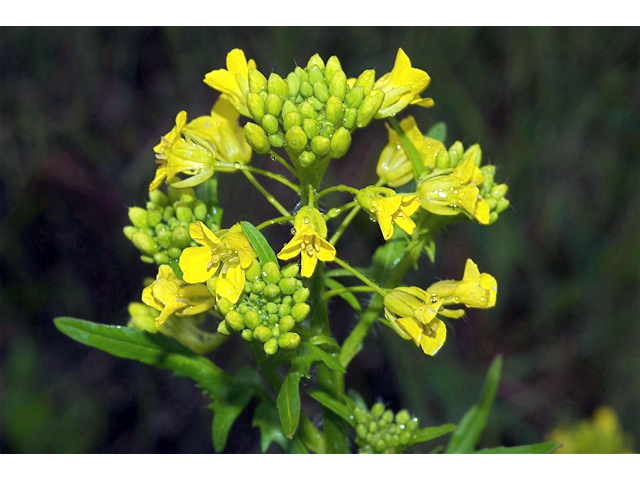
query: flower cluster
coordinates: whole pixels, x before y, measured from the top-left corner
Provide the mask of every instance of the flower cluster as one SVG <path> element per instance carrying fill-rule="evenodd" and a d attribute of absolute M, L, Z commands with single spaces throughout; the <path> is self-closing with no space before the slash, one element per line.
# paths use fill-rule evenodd
<path fill-rule="evenodd" d="M 356 407 L 354 411 L 356 438 L 356 443 L 360 448 L 358 453 L 402 453 L 411 444 L 419 425 L 418 419 L 411 416 L 407 410 L 401 410 L 394 415 L 393 411 L 385 408 L 382 403 L 375 403 L 370 411 L 364 408 Z"/>

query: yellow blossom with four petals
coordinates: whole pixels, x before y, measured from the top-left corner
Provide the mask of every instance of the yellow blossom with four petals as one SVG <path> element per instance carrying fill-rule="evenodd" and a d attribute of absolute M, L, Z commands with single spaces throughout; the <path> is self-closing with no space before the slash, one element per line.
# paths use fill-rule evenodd
<path fill-rule="evenodd" d="M 204 282 L 219 273 L 215 286 L 216 295 L 227 299 L 233 303 L 237 302 L 243 291 L 246 280 L 244 271 L 251 266 L 253 259 L 258 256 L 239 226 L 235 226 L 224 232 L 220 239 L 203 223 L 198 221 L 190 224 L 189 231 L 191 238 L 202 246 L 185 248 L 180 257 L 179 264 L 183 272 L 183 279 L 190 283 Z"/>
<path fill-rule="evenodd" d="M 458 281 L 452 280 L 447 280 L 436 282 L 426 289 L 427 293 L 443 301 L 443 305 L 459 304 L 463 304 L 467 307 L 485 309 L 495 307 L 497 296 L 497 281 L 493 276 L 487 273 L 480 273 L 478 267 L 471 259 L 467 259 L 462 280 Z"/>
<path fill-rule="evenodd" d="M 417 195 L 397 195 L 395 191 L 388 188 L 371 186 L 363 189 L 356 197 L 357 202 L 367 211 L 371 214 L 375 215 L 383 236 L 385 240 L 389 240 L 393 234 L 395 224 L 411 236 L 416 225 L 410 217 L 420 207 L 420 201 Z"/>
<path fill-rule="evenodd" d="M 301 254 L 301 275 L 307 277 L 311 277 L 315 269 L 318 260 L 325 262 L 334 260 L 336 256 L 336 251 L 333 245 L 326 241 L 327 231 L 326 223 L 317 209 L 307 206 L 300 209 L 295 218 L 294 222 L 295 234 L 291 241 L 287 243 L 277 255 L 277 257 L 283 260 L 289 260 Z"/>
<path fill-rule="evenodd" d="M 210 295 L 206 286 L 202 284 L 188 284 L 177 277 L 171 267 L 167 265 L 160 265 L 156 279 L 153 283 L 144 289 L 142 293 L 142 301 L 147 305 L 161 312 L 155 320 L 155 328 L 160 328 L 166 321 L 170 315 L 185 316 L 198 314 L 209 310 L 215 303 L 215 299 Z"/>
<path fill-rule="evenodd" d="M 430 98 L 421 98 L 420 95 L 428 86 L 430 82 L 430 77 L 425 71 L 411 67 L 411 61 L 402 48 L 399 48 L 392 71 L 379 78 L 374 84 L 375 88 L 382 90 L 385 95 L 382 105 L 375 117 L 379 119 L 393 116 L 409 105 L 416 105 L 428 108 L 434 106 L 434 101 Z"/>
<path fill-rule="evenodd" d="M 209 72 L 205 77 L 204 82 L 211 87 L 221 92 L 237 110 L 241 114 L 247 117 L 251 117 L 247 106 L 246 96 L 249 92 L 248 75 L 249 69 L 257 69 L 256 62 L 252 59 L 247 61 L 244 51 L 237 48 L 232 50 L 227 54 L 226 61 L 227 69 L 220 69 Z"/>

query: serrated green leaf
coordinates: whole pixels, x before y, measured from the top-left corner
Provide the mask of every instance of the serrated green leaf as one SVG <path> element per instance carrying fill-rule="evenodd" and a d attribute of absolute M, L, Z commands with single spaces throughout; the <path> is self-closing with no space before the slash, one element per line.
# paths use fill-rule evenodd
<path fill-rule="evenodd" d="M 59 317 L 54 320 L 56 327 L 63 333 L 75 340 L 86 345 L 102 350 L 117 357 L 135 360 L 161 368 L 173 370 L 176 375 L 187 377 L 196 381 L 201 388 L 209 393 L 214 397 L 224 397 L 230 390 L 232 378 L 206 358 L 193 352 L 172 339 L 161 334 L 151 334 L 127 327 L 98 324 L 83 320 L 66 317 Z"/>
<path fill-rule="evenodd" d="M 321 361 L 330 369 L 337 372 L 342 373 L 347 373 L 344 367 L 339 361 L 336 357 L 329 353 L 316 346 L 309 344 L 305 344 L 305 348 L 307 349 L 309 357 L 314 361 Z"/>
<path fill-rule="evenodd" d="M 351 292 L 344 292 L 338 295 L 342 298 L 355 310 L 360 313 L 362 312 L 362 308 L 356 296 Z M 344 285 L 337 281 L 332 278 L 325 278 L 325 285 L 331 289 L 344 288 Z"/>
<path fill-rule="evenodd" d="M 500 447 L 484 449 L 473 452 L 475 454 L 549 454 L 561 447 L 563 445 L 558 442 L 547 442 L 528 445 L 508 447 L 500 446 Z"/>
<path fill-rule="evenodd" d="M 418 430 L 413 436 L 409 444 L 411 445 L 431 440 L 447 434 L 455 430 L 456 426 L 453 424 L 448 424 L 440 426 L 434 427 L 429 427 Z"/>
<path fill-rule="evenodd" d="M 300 401 L 299 384 L 303 374 L 297 371 L 290 371 L 285 378 L 283 382 L 277 397 L 277 408 L 283 432 L 286 438 L 292 439 L 298 427 L 300 419 Z"/>
<path fill-rule="evenodd" d="M 415 178 L 419 178 L 426 168 L 422 161 L 422 157 L 410 140 L 398 122 L 398 121 L 393 118 L 388 118 L 389 121 L 399 137 L 402 145 L 413 167 Z"/>
<path fill-rule="evenodd" d="M 278 265 L 278 261 L 275 253 L 264 236 L 250 223 L 246 221 L 242 221 L 240 224 L 244 232 L 258 256 L 260 263 L 263 265 L 268 262 L 274 262 Z"/>
<path fill-rule="evenodd" d="M 452 436 L 445 453 L 471 453 L 477 444 L 480 434 L 486 425 L 488 416 L 495 397 L 500 379 L 502 362 L 502 356 L 497 356 L 490 367 L 479 398 L 477 402 L 464 416 Z"/>
<path fill-rule="evenodd" d="M 352 409 L 334 397 L 327 393 L 319 390 L 307 390 L 306 393 L 319 403 L 335 413 L 343 419 L 353 427 L 355 426 Z"/>
<path fill-rule="evenodd" d="M 435 124 L 427 131 L 426 136 L 434 139 L 439 141 L 443 143 L 445 142 L 447 131 L 447 127 L 445 122 L 439 122 Z"/>

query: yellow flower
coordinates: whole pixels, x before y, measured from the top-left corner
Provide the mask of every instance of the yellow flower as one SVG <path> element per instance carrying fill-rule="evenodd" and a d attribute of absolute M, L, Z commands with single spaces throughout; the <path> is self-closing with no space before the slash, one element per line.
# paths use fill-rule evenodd
<path fill-rule="evenodd" d="M 185 248 L 180 257 L 179 264 L 183 272 L 183 279 L 190 283 L 205 282 L 220 271 L 215 284 L 216 295 L 226 298 L 233 303 L 237 302 L 243 291 L 246 280 L 244 271 L 251 265 L 252 260 L 258 256 L 238 225 L 234 226 L 219 238 L 200 221 L 190 223 L 189 231 L 191 238 L 202 246 Z"/>
<path fill-rule="evenodd" d="M 594 412 L 592 420 L 582 420 L 575 424 L 556 427 L 547 436 L 546 440 L 561 442 L 562 446 L 553 453 L 579 454 L 606 454 L 635 453 L 632 448 L 633 444 L 631 436 L 625 433 L 614 410 L 608 407 L 599 407 Z"/>
<path fill-rule="evenodd" d="M 368 212 L 375 215 L 385 240 L 389 240 L 392 237 L 394 229 L 393 225 L 394 223 L 411 236 L 416 225 L 410 217 L 419 207 L 420 201 L 416 195 L 396 195 L 396 192 L 392 189 L 380 187 L 366 187 L 355 197 L 359 204 Z"/>
<path fill-rule="evenodd" d="M 414 172 L 412 164 L 395 130 L 387 124 L 389 142 L 381 152 L 377 166 L 377 175 L 391 187 L 395 188 L 406 184 L 414 178 Z M 436 156 L 446 147 L 439 141 L 423 135 L 418 128 L 415 120 L 411 115 L 400 121 L 400 126 L 421 156 L 423 164 L 430 169 L 434 169 Z"/>
<path fill-rule="evenodd" d="M 410 104 L 414 104 L 424 107 L 430 107 L 434 105 L 433 99 L 429 98 L 422 99 L 420 95 L 428 86 L 430 82 L 430 77 L 426 72 L 412 67 L 411 62 L 409 58 L 404 51 L 400 48 L 397 53 L 396 59 L 392 71 L 384 75 L 375 82 L 374 87 L 385 92 L 385 97 L 381 107 L 375 117 L 379 119 L 393 116 Z"/>
<path fill-rule="evenodd" d="M 183 188 L 196 186 L 211 177 L 214 172 L 214 163 L 215 153 L 205 145 L 198 143 L 197 137 L 186 139 L 182 137 L 185 127 L 187 116 L 186 111 L 181 111 L 176 117 L 176 124 L 168 134 L 163 136 L 160 143 L 154 149 L 156 156 L 156 161 L 159 165 L 154 178 L 149 187 L 149 192 L 157 189 L 164 181 L 176 188 Z M 182 180 L 175 176 L 179 174 L 185 174 L 190 177 Z"/>
<path fill-rule="evenodd" d="M 485 273 L 480 273 L 478 267 L 471 259 L 467 259 L 462 280 L 458 281 L 452 280 L 446 280 L 434 283 L 426 290 L 429 295 L 433 295 L 442 300 L 444 305 L 457 304 L 463 304 L 467 307 L 484 309 L 494 307 L 496 302 L 497 294 L 497 281 L 492 275 Z"/>
<path fill-rule="evenodd" d="M 486 200 L 480 196 L 478 187 L 483 181 L 483 177 L 479 168 L 473 162 L 475 152 L 469 155 L 454 169 L 437 169 L 418 184 L 418 194 L 422 202 L 421 206 L 432 213 L 439 215 L 456 215 L 461 211 L 476 219 L 480 224 L 489 225 L 490 207 Z"/>
<path fill-rule="evenodd" d="M 442 300 L 431 299 L 425 291 L 417 287 L 397 287 L 384 297 L 385 315 L 394 329 L 402 338 L 413 341 L 415 345 L 421 347 L 425 354 L 432 356 L 438 352 L 446 340 L 446 325 L 435 316 L 441 312 Z"/>
<path fill-rule="evenodd" d="M 160 328 L 166 321 L 170 315 L 186 316 L 199 314 L 208 310 L 215 304 L 215 299 L 210 295 L 206 286 L 201 284 L 189 285 L 179 279 L 168 265 L 161 265 L 155 281 L 142 291 L 142 301 L 147 305 L 161 312 L 155 320 L 155 328 Z"/>
<path fill-rule="evenodd" d="M 248 117 L 251 117 L 248 110 L 245 96 L 249 93 L 248 74 L 249 69 L 257 69 L 255 61 L 251 59 L 247 62 L 244 52 L 240 49 L 235 48 L 227 54 L 226 61 L 227 69 L 221 69 L 212 71 L 205 75 L 204 83 L 221 92 L 237 110 L 241 114 Z"/>
<path fill-rule="evenodd" d="M 222 162 L 229 163 L 237 162 L 247 166 L 250 162 L 253 151 L 245 139 L 244 130 L 238 123 L 239 113 L 224 96 L 220 96 L 215 104 L 210 115 L 199 117 L 187 124 L 183 130 L 188 134 L 195 135 L 211 144 L 216 153 L 216 159 Z"/>
<path fill-rule="evenodd" d="M 315 269 L 318 260 L 325 262 L 332 261 L 336 255 L 336 249 L 326 240 L 327 230 L 326 223 L 317 209 L 310 207 L 302 207 L 296 216 L 294 221 L 295 235 L 290 242 L 286 244 L 277 256 L 283 260 L 289 260 L 301 254 L 301 275 L 307 277 L 311 277 Z"/>

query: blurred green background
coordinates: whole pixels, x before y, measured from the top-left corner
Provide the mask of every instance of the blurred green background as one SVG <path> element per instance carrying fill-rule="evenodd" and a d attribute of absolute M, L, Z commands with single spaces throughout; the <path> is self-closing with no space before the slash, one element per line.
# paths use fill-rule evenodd
<path fill-rule="evenodd" d="M 3 452 L 211 452 L 211 411 L 191 381 L 73 343 L 53 327 L 52 319 L 63 314 L 105 323 L 126 324 L 128 302 L 139 300 L 142 278 L 155 274 L 123 236 L 129 205 L 145 205 L 147 186 L 155 170 L 152 148 L 170 128 L 178 110 L 187 109 L 191 118 L 208 113 L 218 94 L 201 82 L 206 72 L 223 67 L 227 51 L 242 47 L 263 72 L 285 74 L 317 52 L 324 58 L 337 54 L 348 76 L 375 67 L 379 76 L 392 68 L 398 46 L 406 51 L 415 66 L 429 72 L 433 82 L 424 95 L 435 98 L 434 109 L 409 109 L 424 132 L 438 120 L 448 123 L 448 142 L 481 143 L 485 160 L 498 165 L 497 181 L 508 183 L 512 207 L 490 228 L 469 223 L 454 225 L 439 237 L 436 264 L 423 260 L 411 281 L 424 287 L 440 278 L 460 278 L 467 256 L 499 280 L 498 304 L 493 310 L 473 311 L 453 330 L 439 356 L 431 359 L 384 327 L 374 328 L 346 380 L 370 402 L 381 400 L 394 409 L 406 407 L 421 418 L 421 425 L 457 422 L 476 397 L 490 361 L 498 352 L 504 355 L 503 381 L 481 447 L 538 442 L 554 425 L 587 416 L 599 405 L 612 406 L 640 449 L 640 223 L 639 219 L 640 29 L 632 28 L 1 28 L 0 33 L 0 154 L 1 408 L 0 447 Z M 335 166 L 336 177 L 357 187 L 375 181 L 375 165 L 387 135 L 382 121 L 355 135 L 351 153 Z M 222 186 L 227 225 L 241 219 L 257 222 L 272 215 L 240 178 L 227 177 Z M 350 230 L 340 248 L 352 264 L 365 266 L 381 236 L 364 215 Z M 259 451 L 257 429 L 252 427 L 250 412 L 244 412 L 232 430 L 226 452 Z M 236 337 L 211 358 L 232 372 L 250 359 Z M 333 324 L 340 341 L 356 320 L 355 316 L 336 299 Z M 268 165 L 267 160 L 254 156 L 254 163 Z"/>

